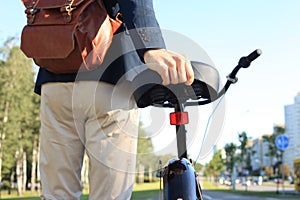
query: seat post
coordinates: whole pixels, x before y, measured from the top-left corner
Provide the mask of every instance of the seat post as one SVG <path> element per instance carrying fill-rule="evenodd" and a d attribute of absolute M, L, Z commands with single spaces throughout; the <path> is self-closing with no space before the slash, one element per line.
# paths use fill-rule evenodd
<path fill-rule="evenodd" d="M 178 157 L 181 158 L 186 158 L 187 160 L 187 153 L 186 138 L 186 134 L 187 132 L 185 126 L 186 123 L 178 123 L 180 124 L 176 124 L 176 135 L 177 145 Z M 174 105 L 175 114 L 176 113 L 183 113 L 185 107 L 183 103 L 178 103 Z M 185 114 L 187 114 L 186 112 Z"/>

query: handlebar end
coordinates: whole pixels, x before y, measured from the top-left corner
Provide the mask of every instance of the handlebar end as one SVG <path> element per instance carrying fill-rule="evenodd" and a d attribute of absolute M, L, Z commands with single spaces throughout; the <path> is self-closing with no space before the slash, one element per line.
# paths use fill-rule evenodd
<path fill-rule="evenodd" d="M 262 54 L 262 50 L 260 49 L 256 49 L 253 53 L 252 57 L 251 58 L 251 53 L 248 57 L 248 58 L 251 62 L 257 58 Z"/>
<path fill-rule="evenodd" d="M 239 62 L 239 66 L 244 68 L 248 68 L 250 66 L 251 62 L 255 60 L 257 58 L 262 54 L 262 50 L 260 49 L 256 49 L 256 50 L 252 52 L 252 53 L 245 57 L 242 57 Z"/>
<path fill-rule="evenodd" d="M 262 54 L 262 50 L 261 49 L 257 49 L 256 51 L 260 56 Z"/>
<path fill-rule="evenodd" d="M 247 58 L 249 61 L 250 62 L 254 61 L 255 59 L 259 57 L 262 53 L 262 50 L 260 49 L 256 49 L 256 50 L 252 52 L 252 53 L 247 56 Z"/>

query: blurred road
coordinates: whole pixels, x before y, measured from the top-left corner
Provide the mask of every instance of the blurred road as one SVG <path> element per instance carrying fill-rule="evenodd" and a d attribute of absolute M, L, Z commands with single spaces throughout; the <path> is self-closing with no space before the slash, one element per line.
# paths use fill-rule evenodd
<path fill-rule="evenodd" d="M 243 186 L 240 184 L 236 184 L 236 189 L 239 190 L 257 191 L 261 191 L 272 192 L 276 193 L 277 189 L 277 186 L 273 186 L 259 185 L 252 185 L 245 187 L 247 186 Z M 288 193 L 295 192 L 295 189 L 293 185 L 284 186 L 284 190 L 283 191 L 282 185 L 281 183 L 278 188 L 278 190 L 281 194 L 284 191 L 284 192 Z"/>
<path fill-rule="evenodd" d="M 203 194 L 204 200 L 232 200 L 236 199 L 241 200 L 254 200 L 252 199 L 259 200 L 281 200 L 285 197 L 283 196 L 289 196 L 288 200 L 299 200 L 299 196 L 298 196 L 294 198 L 293 199 L 292 194 L 295 194 L 295 190 L 293 186 L 294 185 L 285 185 L 283 189 L 281 184 L 279 184 L 277 189 L 277 185 L 269 186 L 271 185 L 251 185 L 247 186 L 247 187 L 240 184 L 236 184 L 235 188 L 236 190 L 247 191 L 257 191 L 270 192 L 276 194 L 278 190 L 278 193 L 279 191 L 278 198 L 274 197 L 259 197 L 251 195 L 251 196 L 235 194 L 210 190 L 205 190 L 205 188 L 204 187 Z M 231 186 L 227 186 L 227 188 L 231 188 Z"/>
<path fill-rule="evenodd" d="M 283 199 L 281 194 L 277 195 L 280 197 L 278 198 L 277 198 L 271 197 L 273 198 L 267 197 L 259 197 L 251 195 L 251 196 L 235 194 L 225 192 L 221 192 L 209 190 L 204 190 L 203 192 L 203 196 L 204 200 L 236 200 L 234 199 L 241 200 L 254 200 L 252 199 L 259 200 L 281 200 Z M 287 199 L 292 200 L 299 200 L 299 197 L 291 198 L 290 197 Z"/>
<path fill-rule="evenodd" d="M 217 191 L 211 190 L 207 190 L 203 189 L 203 200 L 256 200 L 280 200 L 284 199 L 293 200 L 300 200 L 299 195 L 295 196 L 295 198 L 290 194 L 295 194 L 295 190 L 293 186 L 294 185 L 285 185 L 284 188 L 284 193 L 283 191 L 281 183 L 278 188 L 279 194 L 278 193 L 278 198 L 276 197 L 260 197 L 252 195 L 243 195 Z M 236 184 L 236 190 L 238 190 L 245 191 L 246 189 L 249 191 L 261 191 L 268 192 L 276 194 L 277 190 L 277 186 L 261 185 L 253 185 L 247 186 L 247 187 L 240 184 Z M 159 194 L 158 196 L 154 198 L 144 199 L 142 200 L 161 200 L 164 198 L 159 198 Z M 224 186 L 224 187 L 229 189 L 232 187 L 230 186 Z M 289 198 L 284 198 L 285 196 Z"/>

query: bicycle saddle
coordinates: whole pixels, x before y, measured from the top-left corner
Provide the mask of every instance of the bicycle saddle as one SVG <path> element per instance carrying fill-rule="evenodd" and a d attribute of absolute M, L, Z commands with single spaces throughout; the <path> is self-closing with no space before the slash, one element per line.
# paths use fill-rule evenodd
<path fill-rule="evenodd" d="M 148 106 L 171 107 L 178 102 L 183 103 L 187 101 L 195 101 L 212 100 L 217 96 L 219 88 L 219 74 L 217 70 L 213 67 L 207 64 L 200 62 L 195 61 L 191 61 L 191 64 L 194 71 L 194 76 L 195 78 L 193 83 L 190 87 L 184 84 L 168 85 L 162 85 L 162 80 L 160 76 L 155 72 L 149 69 L 145 70 L 135 77 L 132 83 L 135 89 L 133 94 L 137 104 L 138 108 L 143 108 Z"/>

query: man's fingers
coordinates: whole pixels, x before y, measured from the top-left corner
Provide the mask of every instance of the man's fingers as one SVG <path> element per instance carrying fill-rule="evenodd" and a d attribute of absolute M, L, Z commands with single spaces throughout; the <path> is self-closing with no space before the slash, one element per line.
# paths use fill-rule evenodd
<path fill-rule="evenodd" d="M 169 71 L 169 67 L 167 65 L 159 63 L 149 63 L 148 62 L 147 67 L 150 69 L 154 71 L 159 74 L 162 79 L 162 83 L 163 85 L 167 85 L 170 84 Z"/>
<path fill-rule="evenodd" d="M 166 65 L 160 67 L 161 71 L 160 73 L 159 73 L 162 79 L 162 84 L 164 85 L 168 85 L 170 84 L 169 71 L 169 67 Z"/>
<path fill-rule="evenodd" d="M 177 68 L 178 78 L 178 83 L 185 83 L 187 81 L 186 70 L 186 65 L 185 67 L 186 60 L 184 58 L 178 57 L 177 58 L 177 66 L 176 64 Z"/>
<path fill-rule="evenodd" d="M 186 72 L 187 82 L 186 80 L 185 84 L 190 85 L 194 82 L 194 72 L 192 66 L 190 62 L 186 62 L 185 66 Z"/>
<path fill-rule="evenodd" d="M 163 85 L 183 83 L 190 85 L 193 83 L 194 79 L 194 73 L 191 65 L 188 59 L 185 57 L 181 55 L 171 52 L 164 50 L 158 49 L 156 50 L 149 50 L 144 54 L 144 58 L 145 62 L 150 69 L 156 71 L 161 77 L 163 81 Z"/>
<path fill-rule="evenodd" d="M 168 76 L 169 80 L 170 83 L 173 84 L 177 84 L 178 82 L 178 78 L 179 78 L 177 70 L 177 64 L 176 60 L 172 59 L 168 60 L 168 63 L 166 63 L 168 67 L 168 72 L 169 72 L 167 76 Z"/>

